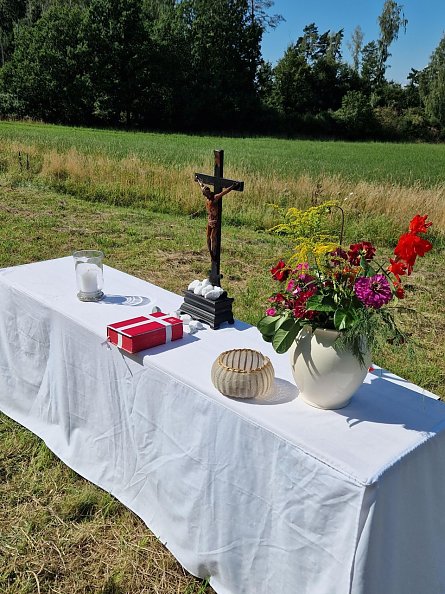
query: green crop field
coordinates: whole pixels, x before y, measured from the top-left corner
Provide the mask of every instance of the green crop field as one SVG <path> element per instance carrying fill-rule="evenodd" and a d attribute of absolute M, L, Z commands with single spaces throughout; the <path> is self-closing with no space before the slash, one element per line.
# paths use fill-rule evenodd
<path fill-rule="evenodd" d="M 0 141 L 12 140 L 26 144 L 36 144 L 47 149 L 67 150 L 74 147 L 81 153 L 105 155 L 118 160 L 131 154 L 154 163 L 179 167 L 186 165 L 202 167 L 207 164 L 212 150 L 216 148 L 225 148 L 227 166 L 235 167 L 249 173 L 258 173 L 287 178 L 307 173 L 315 178 L 322 176 L 338 176 L 351 181 L 388 182 L 407 186 L 418 184 L 426 188 L 444 183 L 445 145 L 419 144 L 399 144 L 370 142 L 358 143 L 334 141 L 293 140 L 266 138 L 235 138 L 102 130 L 30 123 L 0 122 Z"/>

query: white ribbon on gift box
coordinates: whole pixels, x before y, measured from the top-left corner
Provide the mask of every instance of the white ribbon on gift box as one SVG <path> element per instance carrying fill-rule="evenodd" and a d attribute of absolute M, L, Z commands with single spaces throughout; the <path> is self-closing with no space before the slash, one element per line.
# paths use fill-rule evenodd
<path fill-rule="evenodd" d="M 172 324 L 166 321 L 165 318 L 171 318 L 171 316 L 167 314 L 159 317 L 156 317 L 149 314 L 144 315 L 148 319 L 124 326 L 117 329 L 111 328 L 117 332 L 117 346 L 122 349 L 122 344 L 123 336 L 122 331 L 130 329 L 134 327 L 141 326 L 153 321 L 158 322 L 165 326 L 166 330 L 166 343 L 172 341 Z M 126 336 L 132 338 L 127 333 Z"/>

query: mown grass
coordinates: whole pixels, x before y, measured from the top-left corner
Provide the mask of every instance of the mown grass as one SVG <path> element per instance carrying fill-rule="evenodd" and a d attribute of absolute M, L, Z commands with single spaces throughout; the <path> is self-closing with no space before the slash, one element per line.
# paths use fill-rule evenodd
<path fill-rule="evenodd" d="M 175 560 L 139 519 L 108 495 L 81 478 L 56 459 L 40 440 L 4 416 L 0 417 L 0 592 L 7 594 L 55 593 L 64 594 L 208 594 L 213 591 L 208 585 L 186 574 Z M 208 269 L 208 256 L 205 244 L 205 217 L 163 214 L 140 207 L 120 207 L 89 202 L 58 192 L 27 187 L 12 187 L 4 178 L 0 190 L 0 267 L 68 255 L 78 248 L 99 248 L 104 250 L 108 264 L 180 293 L 191 279 L 204 277 Z M 443 343 L 445 294 L 441 274 L 445 249 L 437 240 L 434 252 L 421 259 L 408 284 L 408 303 L 418 310 L 418 317 L 407 322 L 411 335 L 410 348 L 388 348 L 373 354 L 375 362 L 445 398 L 444 347 Z M 224 224 L 222 262 L 225 286 L 234 298 L 235 317 L 254 323 L 258 320 L 272 285 L 266 270 L 285 247 L 281 240 L 260 230 Z M 384 253 L 391 253 L 385 242 L 392 229 L 385 227 L 384 220 L 370 218 L 367 227 L 380 238 Z M 349 228 L 347 240 L 357 239 L 357 227 Z M 364 228 L 360 218 L 353 223 Z"/>
<path fill-rule="evenodd" d="M 146 594 L 150 593 L 201 594 L 213 592 L 205 583 L 187 574 L 141 521 L 109 495 L 81 478 L 55 458 L 42 441 L 3 415 L 0 418 L 0 494 L 1 498 L 0 515 L 2 534 L 0 541 L 0 592 L 10 594 L 78 593 L 87 594 Z"/>

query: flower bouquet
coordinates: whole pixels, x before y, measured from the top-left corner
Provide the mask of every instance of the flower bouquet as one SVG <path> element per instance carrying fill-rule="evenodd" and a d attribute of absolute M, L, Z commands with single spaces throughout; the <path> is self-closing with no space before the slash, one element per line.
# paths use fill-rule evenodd
<path fill-rule="evenodd" d="M 338 331 L 338 344 L 350 350 L 364 367 L 364 352 L 367 347 L 371 348 L 378 334 L 383 331 L 389 341 L 404 341 L 403 333 L 398 329 L 393 313 L 405 295 L 401 277 L 411 274 L 418 256 L 423 256 L 432 249 L 432 244 L 423 237 L 432 223 L 426 222 L 427 216 L 416 215 L 410 222 L 408 231 L 401 236 L 394 251 L 394 257 L 385 265 L 378 264 L 375 259 L 376 249 L 370 242 L 364 241 L 350 245 L 347 249 L 329 242 L 320 248 L 320 241 L 312 250 L 306 251 L 306 260 L 298 262 L 295 253 L 288 263 L 281 260 L 270 270 L 274 280 L 280 283 L 280 288 L 268 299 L 269 303 L 266 314 L 257 324 L 264 340 L 271 342 L 277 353 L 284 353 L 289 349 L 302 329 L 309 326 L 314 330 L 320 328 Z M 324 211 L 336 205 L 330 202 Z"/>

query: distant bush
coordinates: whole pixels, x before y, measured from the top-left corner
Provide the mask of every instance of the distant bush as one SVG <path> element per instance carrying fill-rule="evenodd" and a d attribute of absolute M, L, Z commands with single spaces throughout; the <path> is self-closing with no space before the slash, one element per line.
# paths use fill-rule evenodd
<path fill-rule="evenodd" d="M 0 118 L 10 118 L 8 119 L 22 118 L 26 115 L 26 111 L 25 107 L 23 103 L 17 96 L 7 92 L 0 92 Z"/>
<path fill-rule="evenodd" d="M 433 141 L 438 140 L 439 136 L 438 130 L 432 126 L 430 121 L 422 108 L 409 108 L 400 116 L 400 126 L 403 137 L 412 140 L 417 139 L 427 141 Z"/>
<path fill-rule="evenodd" d="M 333 117 L 339 126 L 341 132 L 346 136 L 352 138 L 361 138 L 375 135 L 377 121 L 370 103 L 369 97 L 359 91 L 350 91 L 343 97 L 341 108 L 333 113 Z"/>

